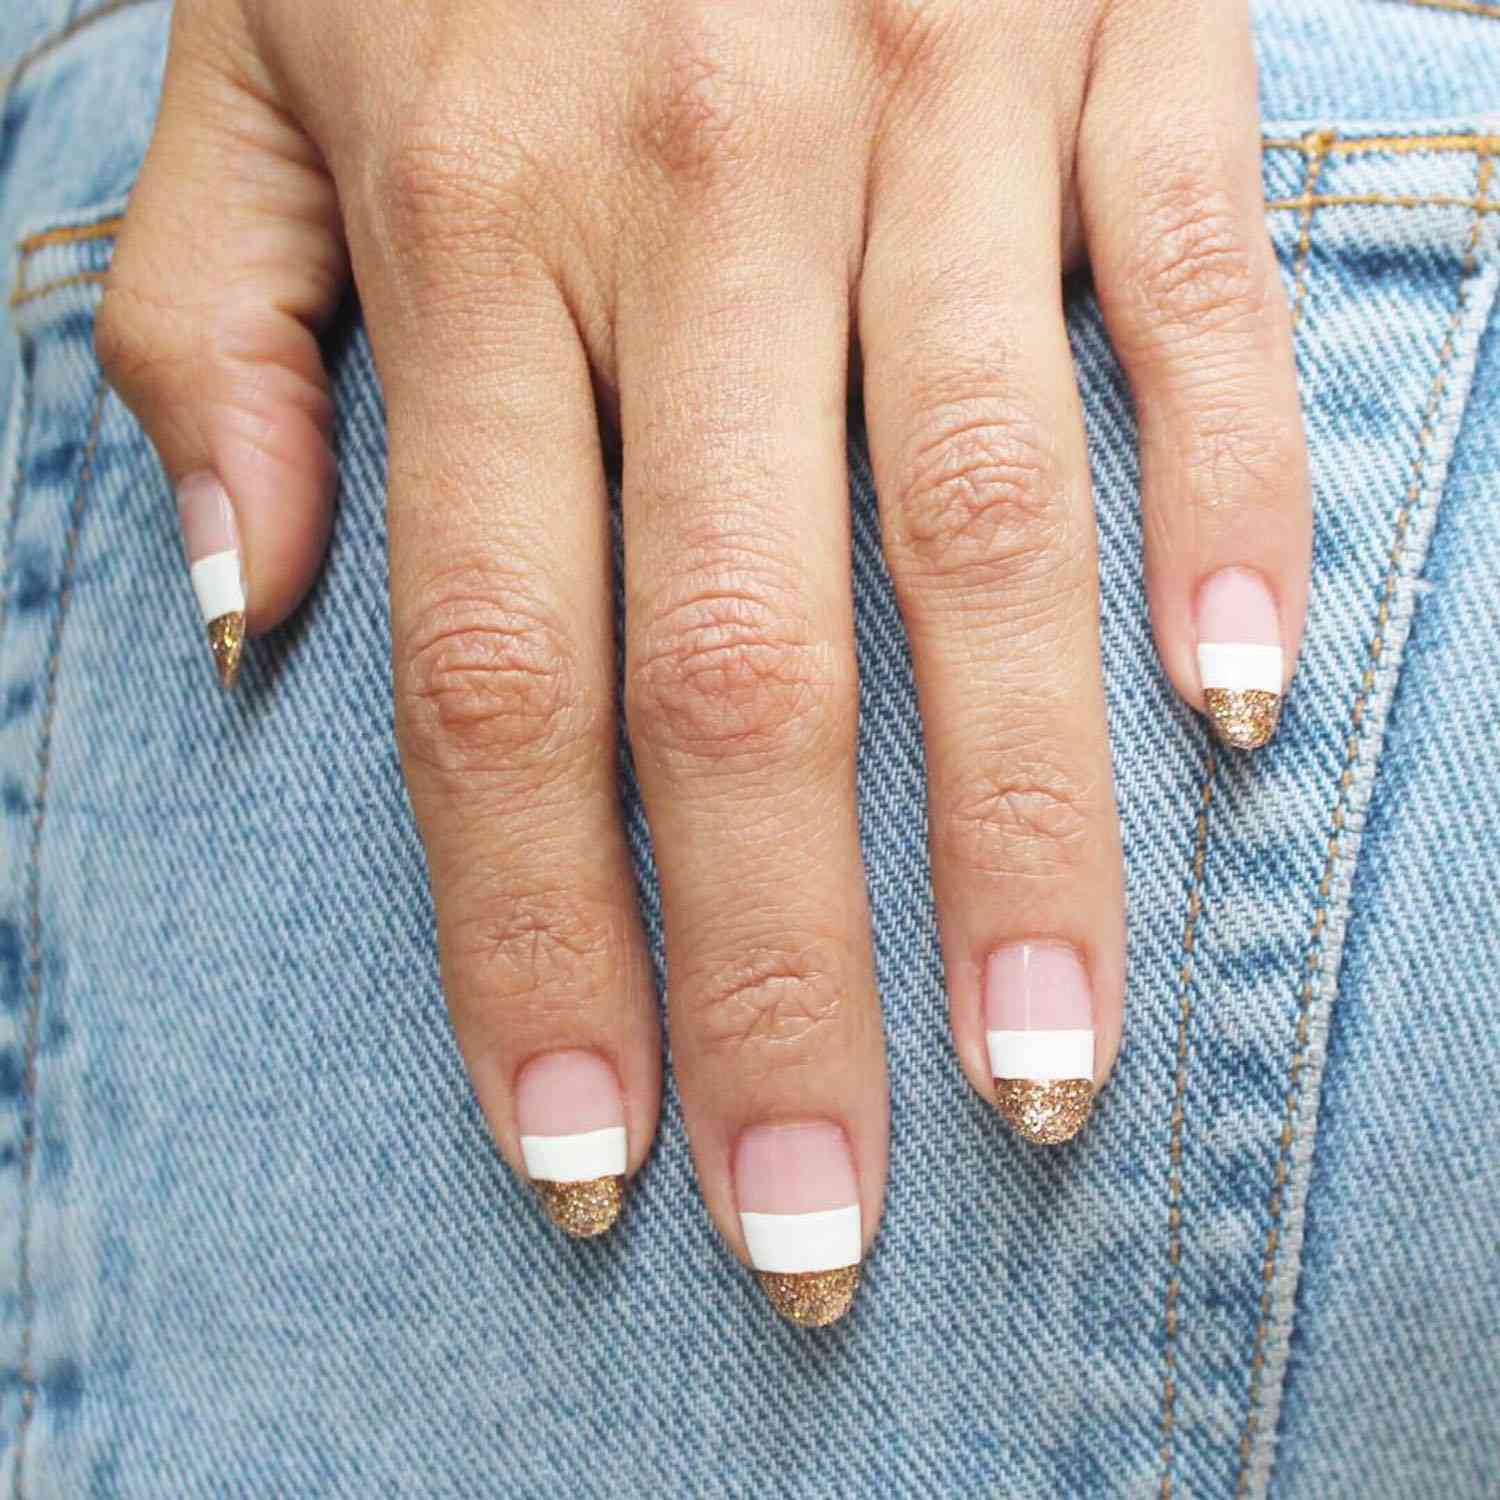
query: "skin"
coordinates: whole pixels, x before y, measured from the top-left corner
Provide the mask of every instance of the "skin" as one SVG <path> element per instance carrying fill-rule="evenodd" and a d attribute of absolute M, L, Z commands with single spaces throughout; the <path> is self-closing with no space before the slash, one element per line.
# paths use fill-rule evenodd
<path fill-rule="evenodd" d="M 1148 592 L 1160 656 L 1173 685 L 1198 708 L 1194 593 L 1220 567 L 1256 569 L 1276 595 L 1289 662 L 1295 660 L 1308 582 L 1309 495 L 1285 301 L 1262 220 L 1254 70 L 1246 8 L 1239 0 L 834 0 L 558 0 L 179 0 L 160 122 L 115 258 L 97 329 L 105 369 L 157 445 L 170 478 L 214 468 L 237 503 L 254 634 L 283 620 L 310 586 L 327 538 L 332 484 L 327 383 L 315 337 L 353 274 L 389 408 L 391 601 L 398 741 L 429 859 L 452 1024 L 501 1152 L 521 1170 L 512 1087 L 528 1060 L 560 1048 L 592 1048 L 614 1064 L 625 1094 L 632 1172 L 651 1145 L 660 1089 L 656 1005 L 617 802 L 605 441 L 623 445 L 627 718 L 662 880 L 674 1058 L 704 1202 L 727 1242 L 744 1256 L 730 1173 L 736 1135 L 759 1122 L 827 1118 L 843 1124 L 855 1156 L 867 1239 L 878 1225 L 887 1156 L 887 1088 L 854 796 L 855 677 L 845 456 L 846 393 L 861 379 L 888 561 L 912 643 L 929 759 L 931 848 L 956 1052 L 971 1085 L 990 1098 L 979 988 L 986 953 L 1027 938 L 1076 944 L 1092 975 L 1101 1085 L 1118 1051 L 1125 985 L 1122 871 L 1101 685 L 1094 526 L 1081 413 L 1063 322 L 1061 276 L 1085 255 L 1140 413 Z"/>

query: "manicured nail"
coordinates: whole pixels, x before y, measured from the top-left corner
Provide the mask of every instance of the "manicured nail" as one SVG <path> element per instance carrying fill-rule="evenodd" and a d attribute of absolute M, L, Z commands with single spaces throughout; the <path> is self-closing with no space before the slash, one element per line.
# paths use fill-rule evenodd
<path fill-rule="evenodd" d="M 850 1308 L 859 1279 L 863 1244 L 857 1184 L 848 1142 L 842 1129 L 829 1121 L 756 1126 L 741 1134 L 735 1151 L 735 1191 L 746 1248 L 762 1286 L 777 1312 L 802 1326 L 821 1327 L 836 1321 Z"/>
<path fill-rule="evenodd" d="M 1090 984 L 1082 960 L 1073 948 L 1058 943 L 1022 942 L 1000 949 L 988 957 L 984 979 L 984 1007 L 988 1049 L 998 1109 L 1025 1140 L 1040 1144 L 1061 1144 L 1075 1135 L 1087 1120 L 1093 1104 L 1094 1038 Z"/>
<path fill-rule="evenodd" d="M 526 1170 L 554 1224 L 574 1237 L 593 1237 L 609 1229 L 619 1216 L 623 1202 L 627 1149 L 622 1096 L 613 1068 L 594 1052 L 574 1050 L 546 1054 L 527 1063 L 516 1082 L 516 1112 Z"/>
<path fill-rule="evenodd" d="M 246 596 L 235 515 L 227 492 L 212 473 L 201 471 L 185 478 L 178 487 L 178 511 L 194 589 L 207 630 L 210 647 L 221 684 L 232 689 L 239 674 L 245 635 Z"/>
<path fill-rule="evenodd" d="M 1250 750 L 1265 745 L 1275 733 L 1281 709 L 1284 684 L 1279 620 L 1274 598 L 1259 573 L 1233 567 L 1212 575 L 1200 588 L 1197 603 L 1198 661 L 1207 711 L 1220 738 L 1231 746 Z"/>

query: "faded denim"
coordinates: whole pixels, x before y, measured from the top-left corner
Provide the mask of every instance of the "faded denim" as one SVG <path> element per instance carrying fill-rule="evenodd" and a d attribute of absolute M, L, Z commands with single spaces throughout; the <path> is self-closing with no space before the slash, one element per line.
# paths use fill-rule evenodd
<path fill-rule="evenodd" d="M 1500 1496 L 1500 345 L 1500 5 L 1481 0 L 1264 0 L 1258 7 L 1271 228 L 1294 305 L 1317 500 L 1314 589 L 1300 671 L 1272 750 L 1222 757 L 1156 667 L 1143 608 L 1133 413 L 1086 286 L 1068 304 L 1087 410 L 1100 524 L 1104 651 L 1130 896 L 1130 1009 L 1120 1066 L 1081 1139 L 1051 1153 L 1024 1146 L 964 1085 L 947 1034 L 925 838 L 922 746 L 904 637 L 881 560 L 863 435 L 850 442 L 862 701 L 860 804 L 893 1077 L 892 1177 L 884 1222 L 854 1314 L 825 1335 L 782 1325 L 707 1223 L 670 1085 L 658 1144 L 619 1227 L 603 1244 L 566 1242 L 493 1154 L 441 1004 L 425 873 L 392 742 L 384 523 L 384 417 L 364 331 L 352 312 L 330 335 L 343 484 L 327 571 L 297 620 L 253 652 L 237 697 L 213 690 L 165 484 L 138 427 L 102 384 L 91 333 L 112 234 L 147 138 L 165 45 L 166 4 L 7 0 L 0 14 L 0 232 L 11 311 L 0 353 L 0 1497 L 843 1495 L 1421 1497 Z M 660 974 L 660 917 L 649 841 L 627 762 L 621 769 L 644 906 Z"/>

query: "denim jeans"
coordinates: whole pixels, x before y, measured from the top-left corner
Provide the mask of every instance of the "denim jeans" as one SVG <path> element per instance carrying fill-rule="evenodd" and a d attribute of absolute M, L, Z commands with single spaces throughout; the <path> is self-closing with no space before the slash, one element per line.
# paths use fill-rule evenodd
<path fill-rule="evenodd" d="M 1422 1497 L 1500 1496 L 1500 316 L 1500 5 L 1490 0 L 1266 0 L 1257 7 L 1271 229 L 1292 303 L 1316 490 L 1315 570 L 1306 641 L 1276 746 L 1249 759 L 1220 756 L 1158 669 L 1144 612 L 1133 411 L 1087 285 L 1071 288 L 1068 320 L 1087 410 L 1101 545 L 1103 650 L 1128 879 L 1131 980 L 1123 1056 L 1084 1136 L 1051 1153 L 1022 1145 L 965 1085 L 949 1043 L 925 838 L 923 749 L 905 640 L 882 561 L 864 435 L 850 439 L 861 701 L 859 789 L 894 1097 L 887 1210 L 855 1312 L 832 1331 L 808 1334 L 776 1320 L 701 1211 L 671 1082 L 659 1140 L 617 1231 L 600 1243 L 565 1240 L 496 1157 L 467 1084 L 442 1005 L 426 876 L 393 745 L 385 557 L 383 405 L 357 310 L 329 333 L 343 483 L 328 566 L 307 607 L 252 654 L 237 697 L 212 693 L 167 487 L 140 430 L 102 383 L 91 331 L 114 231 L 150 131 L 169 18 L 165 0 L 6 0 L 0 15 L 0 230 L 10 314 L 0 347 L 0 1497 L 844 1495 Z M 627 759 L 620 776 L 648 931 L 661 979 L 661 922 L 651 846 Z"/>

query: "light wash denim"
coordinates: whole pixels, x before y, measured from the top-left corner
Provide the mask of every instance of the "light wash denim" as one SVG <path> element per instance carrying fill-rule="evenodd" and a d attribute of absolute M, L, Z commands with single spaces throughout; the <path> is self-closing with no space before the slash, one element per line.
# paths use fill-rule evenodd
<path fill-rule="evenodd" d="M 1276 746 L 1251 758 L 1219 754 L 1158 669 L 1143 609 L 1134 417 L 1086 286 L 1067 304 L 1089 421 L 1102 547 L 1103 643 L 1128 870 L 1131 976 L 1126 1042 L 1112 1083 L 1079 1141 L 1051 1152 L 1022 1145 L 964 1083 L 949 1042 L 925 840 L 923 754 L 906 644 L 881 559 L 864 437 L 850 443 L 862 702 L 860 798 L 893 1083 L 892 1173 L 884 1223 L 853 1315 L 821 1335 L 780 1323 L 702 1212 L 671 1085 L 658 1143 L 615 1233 L 599 1244 L 565 1241 L 494 1154 L 465 1079 L 439 992 L 428 884 L 392 741 L 384 518 L 384 412 L 357 315 L 330 333 L 343 484 L 327 571 L 296 621 L 254 650 L 237 697 L 213 689 L 165 483 L 138 428 L 102 384 L 91 338 L 101 270 L 150 129 L 169 13 L 163 1 L 3 0 L 0 70 L 12 69 L 0 137 L 0 233 L 12 310 L 0 358 L 0 1500 L 252 1496 L 1163 1496 L 1389 1500 L 1500 1496 L 1500 317 L 1500 5 L 1462 0 L 1268 0 L 1258 7 L 1271 228 L 1294 305 L 1317 500 L 1314 590 L 1300 669 Z M 649 840 L 627 763 L 622 774 L 647 923 L 660 971 L 660 914 Z"/>

